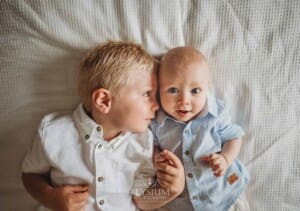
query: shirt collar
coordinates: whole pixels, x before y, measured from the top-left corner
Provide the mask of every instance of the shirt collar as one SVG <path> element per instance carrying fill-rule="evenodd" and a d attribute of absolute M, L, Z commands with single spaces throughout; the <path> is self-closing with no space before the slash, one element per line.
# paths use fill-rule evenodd
<path fill-rule="evenodd" d="M 88 116 L 84 109 L 82 104 L 80 104 L 76 109 L 73 114 L 74 121 L 77 129 L 82 140 L 89 141 L 91 137 L 96 137 L 97 139 L 96 140 L 100 142 L 104 145 L 104 147 L 114 150 L 115 149 L 124 142 L 123 139 L 132 133 L 126 132 L 119 135 L 110 141 L 109 142 L 104 140 L 103 135 L 103 128 L 92 119 Z"/>
<path fill-rule="evenodd" d="M 102 138 L 103 133 L 102 131 L 102 127 L 92 120 L 85 112 L 82 104 L 80 104 L 76 109 L 73 114 L 74 121 L 77 128 L 81 137 L 85 138 L 83 139 L 88 139 L 87 136 L 90 136 L 95 129 L 100 133 L 100 134 Z"/>
<path fill-rule="evenodd" d="M 218 106 L 216 100 L 216 99 L 213 94 L 208 94 L 207 97 L 207 104 L 206 102 L 207 113 L 209 113 L 215 117 L 219 116 L 218 115 Z"/>
<path fill-rule="evenodd" d="M 209 94 L 207 94 L 207 99 L 206 104 L 202 111 L 195 117 L 195 119 L 199 119 L 204 117 L 208 114 L 210 114 L 215 117 L 218 115 L 218 109 L 215 97 L 213 95 Z M 167 119 L 171 119 L 174 121 L 178 122 L 183 123 L 183 122 L 177 120 L 170 116 L 162 110 L 159 110 L 156 118 L 159 124 L 161 124 Z"/>

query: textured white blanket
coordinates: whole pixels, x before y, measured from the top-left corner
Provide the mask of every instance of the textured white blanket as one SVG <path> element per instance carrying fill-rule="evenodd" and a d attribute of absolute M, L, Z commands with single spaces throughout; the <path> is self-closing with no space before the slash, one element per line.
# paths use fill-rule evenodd
<path fill-rule="evenodd" d="M 19 1 L 0 0 L 0 145 L 0 210 L 34 210 L 36 203 L 25 191 L 20 180 L 21 170 L 20 166 L 26 149 L 33 137 L 40 119 L 44 114 L 54 111 L 73 109 L 78 102 L 76 91 L 76 73 L 79 60 L 86 50 L 98 43 L 108 40 L 130 40 L 140 43 L 155 55 L 161 55 L 170 48 L 182 45 L 191 45 L 203 51 L 212 67 L 216 94 L 229 104 L 232 116 L 246 130 L 240 158 L 246 165 L 251 175 L 251 181 L 246 192 L 252 210 L 267 211 L 300 210 L 300 76 L 300 1 L 267 1 L 255 0 L 251 1 L 227 0 L 216 1 L 200 0 L 188 1 L 163 0 L 141 1 L 137 0 L 115 1 L 95 1 L 67 0 L 37 1 L 33 0 Z"/>

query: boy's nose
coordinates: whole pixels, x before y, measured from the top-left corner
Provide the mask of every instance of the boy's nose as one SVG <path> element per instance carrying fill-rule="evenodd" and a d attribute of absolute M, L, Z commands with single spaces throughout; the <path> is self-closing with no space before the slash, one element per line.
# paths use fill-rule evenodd
<path fill-rule="evenodd" d="M 156 111 L 159 109 L 159 104 L 157 100 L 155 99 L 154 99 L 152 104 L 152 108 L 155 112 Z"/>

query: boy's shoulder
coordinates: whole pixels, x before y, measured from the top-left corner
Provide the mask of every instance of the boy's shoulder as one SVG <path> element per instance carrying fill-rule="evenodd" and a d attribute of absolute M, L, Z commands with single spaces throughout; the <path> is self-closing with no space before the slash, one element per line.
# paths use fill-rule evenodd
<path fill-rule="evenodd" d="M 43 140 L 45 140 L 45 138 L 51 138 L 55 137 L 64 135 L 65 136 L 72 133 L 72 134 L 76 133 L 76 130 L 72 114 L 72 111 L 59 111 L 61 112 L 56 112 L 50 113 L 44 116 L 40 122 L 39 126 L 38 131 Z"/>
<path fill-rule="evenodd" d="M 45 149 L 50 150 L 54 153 L 55 152 L 59 152 L 64 149 L 70 148 L 79 141 L 79 135 L 73 119 L 73 111 L 66 111 L 61 112 L 55 112 L 45 115 L 42 119 L 38 129 L 39 136 L 38 137 Z"/>
<path fill-rule="evenodd" d="M 73 122 L 72 117 L 72 111 L 61 111 L 57 112 L 54 112 L 47 114 L 42 118 L 41 123 L 40 125 L 46 127 L 44 126 L 49 126 L 53 125 L 62 124 Z"/>

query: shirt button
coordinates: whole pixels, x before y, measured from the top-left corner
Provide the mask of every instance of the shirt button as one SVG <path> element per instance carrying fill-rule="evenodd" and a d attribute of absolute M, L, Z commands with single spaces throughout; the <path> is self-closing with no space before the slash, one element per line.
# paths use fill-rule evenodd
<path fill-rule="evenodd" d="M 102 145 L 100 143 L 98 146 L 98 149 L 101 149 L 102 147 Z"/>
<path fill-rule="evenodd" d="M 98 126 L 97 129 L 98 133 L 99 132 L 101 131 L 101 127 Z"/>
<path fill-rule="evenodd" d="M 193 196 L 192 198 L 193 200 L 197 200 L 199 198 L 197 196 Z"/>
<path fill-rule="evenodd" d="M 201 201 L 205 201 L 208 200 L 208 196 L 204 195 L 200 195 L 199 198 Z"/>
<path fill-rule="evenodd" d="M 185 151 L 185 155 L 189 155 L 191 153 L 188 151 L 189 150 Z"/>
<path fill-rule="evenodd" d="M 99 203 L 101 205 L 105 204 L 104 203 L 104 200 L 100 200 Z"/>
<path fill-rule="evenodd" d="M 187 130 L 184 131 L 185 134 L 189 134 L 189 131 Z"/>
<path fill-rule="evenodd" d="M 101 182 L 105 179 L 102 177 L 98 177 L 98 181 Z"/>
<path fill-rule="evenodd" d="M 89 139 L 89 135 L 85 135 L 85 139 Z"/>
<path fill-rule="evenodd" d="M 193 175 L 192 173 L 188 173 L 187 175 L 190 179 L 191 177 L 192 179 Z"/>

